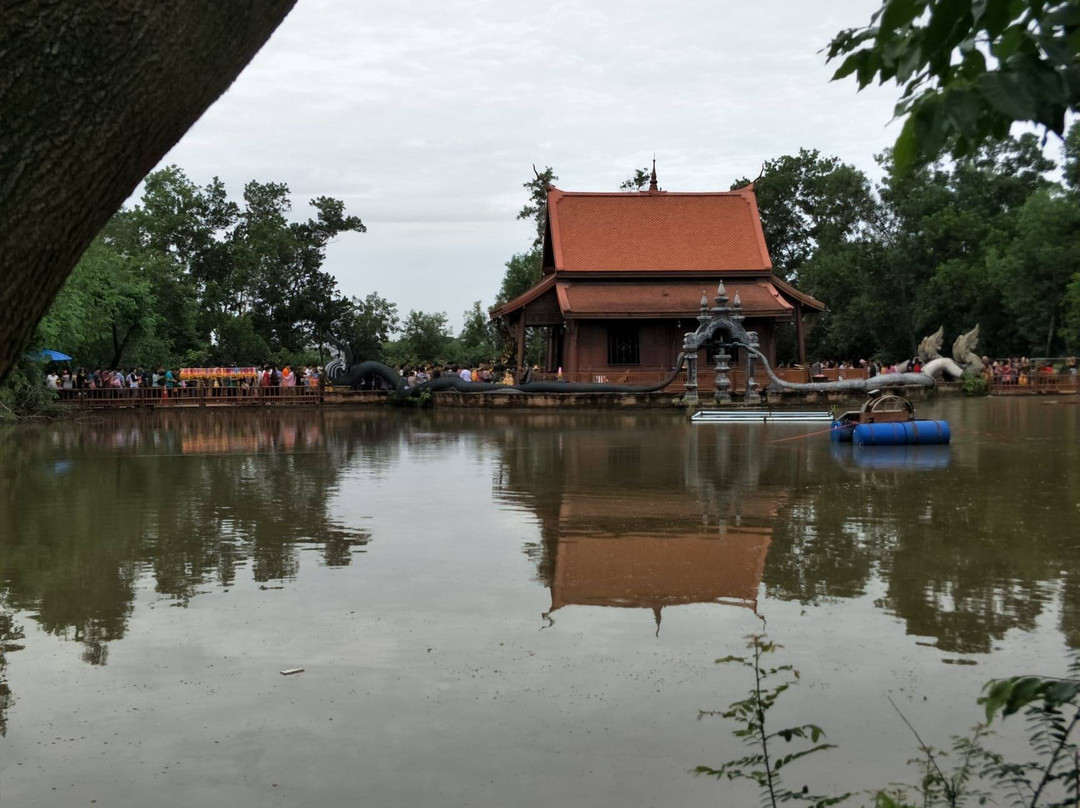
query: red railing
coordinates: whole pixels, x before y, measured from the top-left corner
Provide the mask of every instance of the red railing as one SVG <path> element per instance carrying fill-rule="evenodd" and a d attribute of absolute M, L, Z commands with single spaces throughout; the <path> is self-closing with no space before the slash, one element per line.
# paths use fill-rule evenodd
<path fill-rule="evenodd" d="M 56 391 L 60 402 L 92 408 L 216 406 L 249 405 L 282 405 L 313 404 L 321 402 L 321 394 L 318 387 L 205 387 L 194 386 L 169 388 L 134 388 L 64 389 Z"/>

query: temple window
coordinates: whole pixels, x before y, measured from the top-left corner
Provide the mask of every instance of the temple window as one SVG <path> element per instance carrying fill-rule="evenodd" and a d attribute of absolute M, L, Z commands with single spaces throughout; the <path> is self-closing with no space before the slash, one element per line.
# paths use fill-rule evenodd
<path fill-rule="evenodd" d="M 635 325 L 620 325 L 608 327 L 608 365 L 640 365 L 639 338 L 639 328 Z"/>

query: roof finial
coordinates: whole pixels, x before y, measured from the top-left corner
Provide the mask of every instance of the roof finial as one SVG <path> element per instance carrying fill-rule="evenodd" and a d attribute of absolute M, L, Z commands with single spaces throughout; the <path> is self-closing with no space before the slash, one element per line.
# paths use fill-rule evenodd
<path fill-rule="evenodd" d="M 649 191 L 654 192 L 659 191 L 658 187 L 656 169 L 656 161 L 654 155 L 652 162 L 652 169 L 650 177 Z"/>

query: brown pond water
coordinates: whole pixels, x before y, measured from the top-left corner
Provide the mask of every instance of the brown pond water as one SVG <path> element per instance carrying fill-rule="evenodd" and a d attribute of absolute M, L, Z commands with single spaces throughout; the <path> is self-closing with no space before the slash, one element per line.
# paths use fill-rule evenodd
<path fill-rule="evenodd" d="M 944 400 L 919 412 L 954 424 L 952 447 L 866 452 L 803 435 L 820 427 L 694 426 L 669 413 L 303 412 L 170 413 L 8 429 L 0 439 L 0 806 L 72 806 L 693 806 L 755 804 L 753 794 L 687 772 L 743 754 L 723 719 L 698 719 L 698 710 L 725 706 L 750 686 L 745 672 L 712 661 L 741 651 L 760 614 L 803 680 L 779 702 L 777 722 L 822 724 L 838 747 L 808 765 L 817 787 L 859 789 L 915 777 L 913 741 L 888 702 L 891 696 L 926 738 L 939 745 L 979 719 L 975 698 L 986 679 L 1021 672 L 1058 673 L 1080 638 L 1080 406 L 1036 400 Z"/>

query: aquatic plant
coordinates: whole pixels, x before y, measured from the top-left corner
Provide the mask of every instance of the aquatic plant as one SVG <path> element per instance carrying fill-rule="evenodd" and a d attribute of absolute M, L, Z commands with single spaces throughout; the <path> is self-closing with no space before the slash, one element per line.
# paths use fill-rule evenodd
<path fill-rule="evenodd" d="M 986 724 L 977 724 L 968 737 L 953 737 L 952 748 L 961 761 L 948 775 L 942 768 L 942 755 L 927 745 L 904 717 L 919 743 L 923 776 L 918 786 L 912 789 L 919 799 L 909 802 L 903 787 L 892 794 L 880 790 L 876 796 L 875 808 L 909 808 L 944 805 L 954 808 L 968 804 L 1010 804 L 1019 808 L 1075 808 L 1080 805 L 1080 747 L 1072 737 L 1080 722 L 1080 658 L 1075 658 L 1068 668 L 1069 677 L 1018 676 L 987 682 L 978 701 L 985 708 Z M 1026 718 L 1029 747 L 1035 758 L 1023 762 L 1011 760 L 984 745 L 983 740 L 990 735 L 989 726 L 999 714 L 1002 721 L 1021 710 Z"/>
<path fill-rule="evenodd" d="M 987 722 L 977 724 L 967 736 L 952 736 L 949 752 L 928 745 L 894 702 L 893 706 L 916 740 L 921 757 L 912 761 L 922 773 L 917 785 L 895 785 L 872 792 L 873 808 L 958 808 L 973 804 L 1008 804 L 1022 808 L 1078 808 L 1080 804 L 1080 746 L 1073 737 L 1080 724 L 1080 654 L 1070 663 L 1067 677 L 1017 676 L 987 682 L 978 701 L 984 708 Z M 761 792 L 763 804 L 776 808 L 781 802 L 800 801 L 817 808 L 839 804 L 852 796 L 850 792 L 835 796 L 812 795 L 807 784 L 792 790 L 781 782 L 781 771 L 797 760 L 836 746 L 819 742 L 825 734 L 819 725 L 807 724 L 770 731 L 766 722 L 780 695 L 799 680 L 799 672 L 790 665 L 765 666 L 762 659 L 782 648 L 761 632 L 746 636 L 749 657 L 729 656 L 715 661 L 719 664 L 738 663 L 754 672 L 754 684 L 746 698 L 734 702 L 724 711 L 699 711 L 699 717 L 719 716 L 736 722 L 732 734 L 753 748 L 752 753 L 714 767 L 698 766 L 693 772 L 721 778 L 751 780 Z M 1026 761 L 1015 761 L 985 746 L 995 717 L 1003 720 L 1021 711 L 1027 720 L 1027 741 L 1034 758 Z M 781 740 L 787 743 L 799 740 L 812 744 L 780 756 L 774 750 Z M 956 763 L 949 766 L 950 751 Z M 781 678 L 779 685 L 768 681 Z"/>
<path fill-rule="evenodd" d="M 961 388 L 964 394 L 968 396 L 986 395 L 989 391 L 989 386 L 986 379 L 982 376 L 964 376 L 961 381 Z"/>
<path fill-rule="evenodd" d="M 696 774 L 731 780 L 742 779 L 754 782 L 762 793 L 764 804 L 776 807 L 780 802 L 801 801 L 815 808 L 822 808 L 844 802 L 851 794 L 832 796 L 811 794 L 808 784 L 793 790 L 784 785 L 781 773 L 797 760 L 833 748 L 834 744 L 818 742 L 826 735 L 819 725 L 805 724 L 770 731 L 767 726 L 768 714 L 775 706 L 779 696 L 799 680 L 799 672 L 790 664 L 767 666 L 762 659 L 782 648 L 763 633 L 754 633 L 746 636 L 749 656 L 730 656 L 716 660 L 717 664 L 736 663 L 753 671 L 754 684 L 746 698 L 731 703 L 726 710 L 699 711 L 699 719 L 708 716 L 718 716 L 735 721 L 738 726 L 732 732 L 753 750 L 748 754 L 715 767 L 700 765 L 694 770 Z M 804 742 L 785 754 L 777 754 L 776 748 L 781 740 L 786 744 Z"/>

